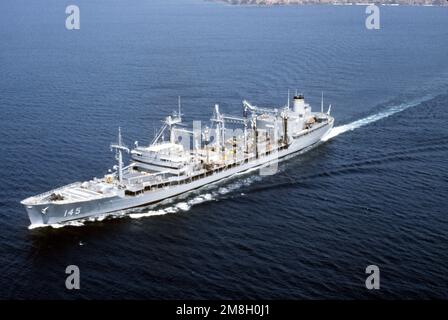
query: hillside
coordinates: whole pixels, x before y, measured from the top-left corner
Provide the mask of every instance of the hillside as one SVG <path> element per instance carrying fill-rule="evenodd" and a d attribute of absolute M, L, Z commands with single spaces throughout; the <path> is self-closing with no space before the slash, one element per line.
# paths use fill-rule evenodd
<path fill-rule="evenodd" d="M 224 2 L 235 5 L 292 5 L 315 4 L 343 4 L 368 3 L 372 2 L 379 4 L 389 4 L 412 5 L 448 5 L 448 1 L 444 0 L 395 0 L 373 1 L 365 1 L 343 0 L 208 0 L 215 2 Z"/>

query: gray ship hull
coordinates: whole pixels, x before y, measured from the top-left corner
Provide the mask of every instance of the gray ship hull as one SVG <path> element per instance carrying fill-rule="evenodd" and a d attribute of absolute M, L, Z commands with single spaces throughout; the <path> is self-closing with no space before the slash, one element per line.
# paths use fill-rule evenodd
<path fill-rule="evenodd" d="M 149 191 L 133 196 L 125 195 L 124 191 L 120 194 L 100 199 L 80 202 L 61 204 L 55 203 L 39 205 L 25 205 L 26 210 L 32 225 L 48 225 L 89 218 L 141 206 L 148 205 L 170 198 L 174 197 L 216 182 L 236 174 L 274 163 L 280 159 L 298 152 L 320 142 L 322 137 L 333 127 L 333 120 L 301 136 L 294 139 L 287 149 L 279 150 L 268 155 L 264 155 L 258 159 L 241 164 L 188 183 L 176 185 Z"/>

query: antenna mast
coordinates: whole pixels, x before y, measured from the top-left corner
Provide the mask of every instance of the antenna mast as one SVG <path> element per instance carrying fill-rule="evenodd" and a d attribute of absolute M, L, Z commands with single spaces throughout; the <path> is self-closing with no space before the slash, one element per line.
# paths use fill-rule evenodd
<path fill-rule="evenodd" d="M 178 115 L 180 119 L 181 117 L 181 96 L 178 96 Z"/>
<path fill-rule="evenodd" d="M 322 91 L 321 106 L 321 113 L 323 113 L 323 105 L 324 101 L 323 103 L 324 98 L 323 91 Z"/>
<path fill-rule="evenodd" d="M 118 175 L 120 184 L 122 183 L 123 169 L 123 164 L 122 151 L 129 153 L 129 149 L 123 144 L 122 140 L 121 131 L 121 127 L 119 127 L 118 138 L 118 142 L 110 145 L 111 151 L 115 149 L 117 153 L 116 155 L 116 159 L 118 162 Z"/>

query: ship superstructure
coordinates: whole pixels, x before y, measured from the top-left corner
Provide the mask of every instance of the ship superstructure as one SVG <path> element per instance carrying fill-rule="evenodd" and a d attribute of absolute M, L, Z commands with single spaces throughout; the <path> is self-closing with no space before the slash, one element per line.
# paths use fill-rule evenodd
<path fill-rule="evenodd" d="M 82 182 L 78 182 L 26 199 L 20 202 L 25 206 L 32 224 L 53 224 L 116 212 L 122 210 L 146 205 L 179 195 L 218 181 L 240 172 L 259 167 L 263 168 L 288 155 L 295 153 L 320 142 L 322 137 L 333 127 L 334 119 L 330 114 L 331 105 L 327 112 L 323 112 L 323 98 L 320 112 L 312 112 L 310 105 L 306 103 L 303 95 L 297 93 L 293 98 L 291 107 L 288 93 L 288 104 L 280 108 L 260 108 L 244 100 L 242 116 L 227 115 L 220 111 L 219 105 L 215 105 L 209 126 L 202 126 L 200 122 L 193 122 L 193 129 L 186 128 L 182 121 L 180 101 L 178 111 L 165 118 L 162 127 L 148 146 L 139 146 L 137 141 L 131 151 L 123 142 L 120 128 L 117 142 L 111 145 L 111 150 L 115 150 L 117 163 L 114 172 L 106 174 L 103 178 Z M 131 158 L 130 165 L 124 166 L 123 153 L 129 153 Z"/>

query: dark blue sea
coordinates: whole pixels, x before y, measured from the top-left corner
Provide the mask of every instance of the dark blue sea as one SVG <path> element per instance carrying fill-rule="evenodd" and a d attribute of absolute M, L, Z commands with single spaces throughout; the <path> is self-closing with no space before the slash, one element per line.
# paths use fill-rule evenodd
<path fill-rule="evenodd" d="M 2 0 L 0 10 L 0 298 L 211 299 L 383 299 L 448 298 L 448 7 L 381 7 L 381 29 L 367 30 L 365 6 L 305 6 L 269 7 L 233 6 L 196 0 L 102 0 L 44 1 Z M 301 91 L 316 110 L 320 107 L 321 90 L 325 92 L 325 104 L 331 103 L 336 124 L 330 140 L 307 153 L 279 164 L 278 174 L 266 177 L 253 172 L 154 207 L 144 208 L 127 215 L 62 226 L 28 229 L 30 222 L 19 200 L 65 184 L 102 176 L 116 163 L 108 145 L 115 140 L 120 125 L 127 145 L 150 143 L 161 119 L 177 108 L 177 97 L 182 95 L 182 108 L 186 121 L 210 119 L 215 102 L 227 113 L 241 114 L 241 102 L 244 98 L 260 106 L 284 106 L 288 89 Z M 65 8 L 72 3 L 80 6 L 80 30 L 67 31 Z M 65 289 L 67 265 L 78 265 L 81 276 L 81 290 Z M 381 273 L 380 290 L 365 289 L 366 266 L 377 265 Z"/>

